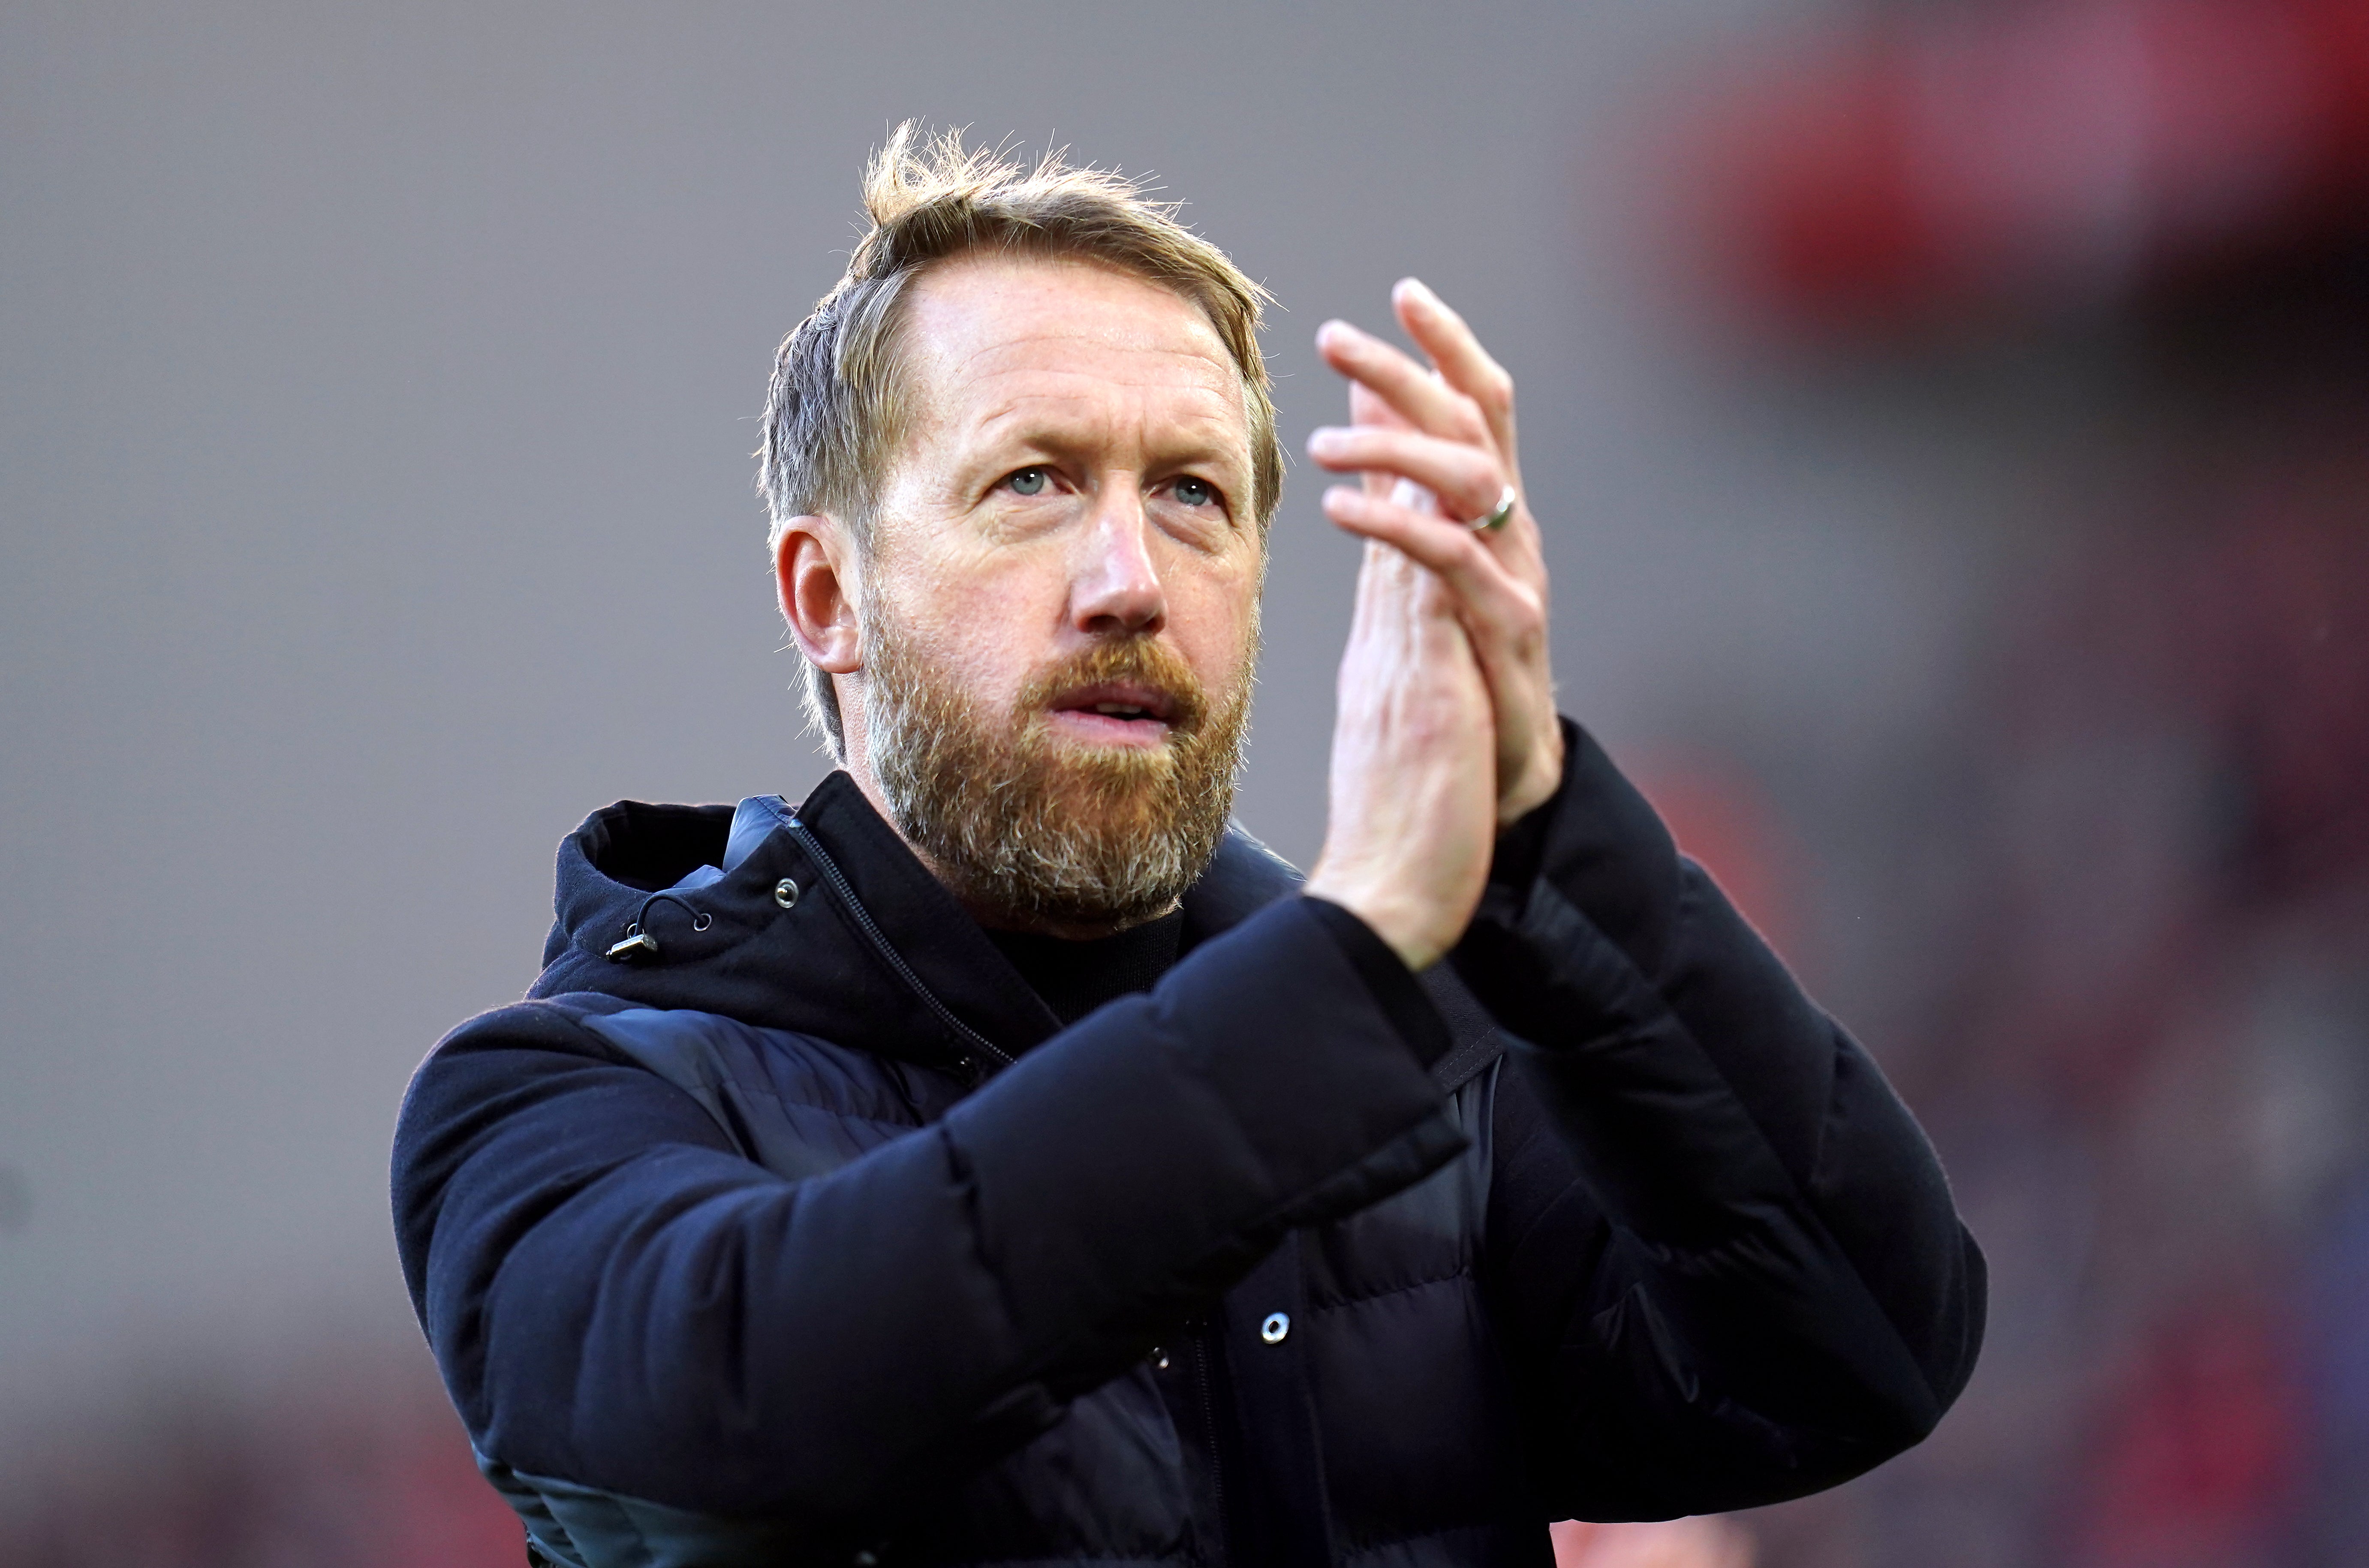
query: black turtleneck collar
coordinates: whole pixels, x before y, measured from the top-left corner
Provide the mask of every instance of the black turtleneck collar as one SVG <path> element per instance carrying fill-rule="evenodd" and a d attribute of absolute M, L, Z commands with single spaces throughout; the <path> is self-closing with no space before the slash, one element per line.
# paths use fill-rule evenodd
<path fill-rule="evenodd" d="M 1105 937 L 1077 940 L 1030 933 L 990 930 L 988 936 L 1066 1027 L 1121 995 L 1149 991 L 1178 960 L 1184 924 L 1184 911 L 1179 910 Z"/>

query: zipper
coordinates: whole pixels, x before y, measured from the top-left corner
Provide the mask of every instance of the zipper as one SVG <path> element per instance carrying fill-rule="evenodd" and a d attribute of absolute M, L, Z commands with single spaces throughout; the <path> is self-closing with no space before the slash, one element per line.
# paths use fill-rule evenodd
<path fill-rule="evenodd" d="M 794 816 L 787 823 L 788 829 L 814 860 L 840 903 L 851 914 L 860 930 L 884 961 L 944 1026 L 958 1038 L 1002 1067 L 1012 1066 L 1015 1060 L 955 1015 L 927 986 L 874 921 L 832 858 L 807 825 Z"/>
<path fill-rule="evenodd" d="M 1196 1387 L 1203 1417 L 1203 1434 L 1209 1459 L 1211 1493 L 1216 1514 L 1215 1528 L 1216 1560 L 1223 1563 L 1230 1557 L 1230 1521 L 1225 1505 L 1221 1451 L 1212 1393 L 1213 1370 L 1208 1345 L 1211 1324 L 1206 1318 L 1193 1327 Z"/>

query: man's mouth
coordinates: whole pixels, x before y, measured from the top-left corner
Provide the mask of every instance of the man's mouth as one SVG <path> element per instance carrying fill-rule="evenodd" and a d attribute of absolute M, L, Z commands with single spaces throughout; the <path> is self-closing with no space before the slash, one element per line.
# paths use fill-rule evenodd
<path fill-rule="evenodd" d="M 1101 744 L 1148 745 L 1160 744 L 1169 733 L 1180 706 L 1174 698 L 1160 688 L 1136 682 L 1106 682 L 1073 688 L 1061 694 L 1051 703 L 1048 718 L 1056 732 Z"/>

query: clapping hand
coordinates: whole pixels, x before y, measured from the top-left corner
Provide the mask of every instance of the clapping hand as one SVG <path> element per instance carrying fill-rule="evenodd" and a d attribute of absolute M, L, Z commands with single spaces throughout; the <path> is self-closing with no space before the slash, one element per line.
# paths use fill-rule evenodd
<path fill-rule="evenodd" d="M 1351 381 L 1351 426 L 1316 431 L 1310 454 L 1328 470 L 1362 472 L 1363 484 L 1329 489 L 1324 509 L 1337 525 L 1368 540 L 1353 626 L 1341 670 L 1326 846 L 1307 891 L 1340 903 L 1367 920 L 1413 969 L 1436 961 L 1461 935 L 1485 881 L 1495 833 L 1551 797 L 1560 781 L 1563 755 L 1549 655 L 1546 576 L 1537 525 L 1522 497 L 1516 457 L 1512 382 L 1462 321 L 1423 285 L 1409 278 L 1393 290 L 1398 319 L 1436 366 L 1428 371 L 1394 347 L 1339 321 L 1319 330 L 1319 351 Z"/>

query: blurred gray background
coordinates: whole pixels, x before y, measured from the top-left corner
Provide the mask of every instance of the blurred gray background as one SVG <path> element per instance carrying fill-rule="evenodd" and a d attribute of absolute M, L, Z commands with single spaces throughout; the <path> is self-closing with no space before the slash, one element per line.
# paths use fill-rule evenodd
<path fill-rule="evenodd" d="M 1590 110 L 1687 17 L 1642 2 L 1623 6 L 472 6 L 214 7 L 12 5 L 1 24 L 3 453 L 6 940 L 0 942 L 0 1148 L 29 1213 L 0 1240 L 0 1410 L 84 1392 L 138 1348 L 185 1338 L 273 1348 L 330 1315 L 408 1331 L 384 1217 L 384 1146 L 406 1074 L 441 1031 L 532 979 L 557 837 L 612 799 L 716 800 L 809 788 L 823 768 L 792 699 L 749 460 L 772 347 L 837 276 L 855 232 L 859 166 L 903 116 L 1149 173 L 1282 301 L 1268 335 L 1291 451 L 1344 404 L 1310 339 L 1330 314 L 1385 326 L 1390 281 L 1416 272 L 1461 305 L 1521 380 L 1528 477 L 1554 533 L 1560 658 L 1573 710 L 1619 730 L 1801 657 L 1835 670 L 1913 657 L 1928 573 L 1868 495 L 1837 496 L 1806 462 L 1757 460 L 1698 411 L 1654 406 L 1670 383 L 1595 273 Z M 1318 475 L 1297 463 L 1276 529 L 1245 824 L 1303 861 L 1320 845 L 1331 698 L 1356 553 L 1317 514 Z"/>
<path fill-rule="evenodd" d="M 385 1148 L 407 1074 L 441 1032 L 533 978 L 556 840 L 606 801 L 801 794 L 823 771 L 791 695 L 749 460 L 772 347 L 838 274 L 854 233 L 860 164 L 902 117 L 1147 173 L 1279 300 L 1267 344 L 1291 451 L 1344 404 L 1310 339 L 1332 314 L 1384 325 L 1390 281 L 1415 272 L 1463 310 L 1519 381 L 1526 477 L 1549 532 L 1563 700 L 1639 770 L 1730 782 L 1707 822 L 1762 824 L 1733 873 L 1757 915 L 1917 1096 L 1919 997 L 1883 944 L 1953 933 L 1950 886 L 1979 851 L 1920 859 L 1917 812 L 1977 710 L 1967 673 L 2016 594 L 2063 568 L 2068 523 L 2167 440 L 2136 407 L 2112 335 L 2006 345 L 1889 380 L 1781 367 L 1722 343 L 1654 245 L 1649 144 L 1708 59 L 1732 62 L 1866 9 L 1797 0 L 1499 0 L 1488 6 L 1160 4 L 169 6 L 16 0 L 0 11 L 0 1473 L 32 1473 L 69 1442 L 99 1465 L 171 1389 L 176 1409 L 369 1366 L 429 1387 L 385 1220 Z M 1320 844 L 1332 691 L 1356 556 L 1316 512 L 1320 476 L 1297 461 L 1276 526 L 1244 824 L 1303 864 Z"/>

